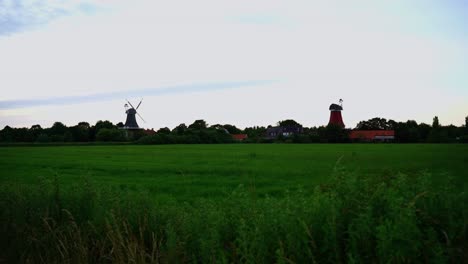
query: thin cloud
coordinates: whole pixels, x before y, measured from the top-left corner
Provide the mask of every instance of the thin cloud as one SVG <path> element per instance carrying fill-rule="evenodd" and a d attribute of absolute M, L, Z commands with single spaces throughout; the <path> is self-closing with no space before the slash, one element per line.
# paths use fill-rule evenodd
<path fill-rule="evenodd" d="M 64 1 L 24 0 L 6 0 L 4 1 L 0 1 L 0 35 L 9 35 L 43 25 L 53 20 L 64 16 L 76 14 L 92 14 L 101 8 L 88 1 L 71 1 L 73 0 Z"/>
<path fill-rule="evenodd" d="M 41 106 L 54 105 L 64 105 L 113 100 L 138 96 L 157 96 L 169 94 L 179 94 L 199 92 L 205 92 L 222 90 L 240 88 L 250 86 L 260 86 L 274 83 L 277 81 L 269 80 L 255 80 L 253 81 L 221 82 L 222 83 L 206 83 L 182 85 L 158 88 L 123 91 L 115 92 L 99 93 L 90 95 L 57 97 L 40 99 L 10 100 L 0 101 L 0 109 L 13 109 Z"/>

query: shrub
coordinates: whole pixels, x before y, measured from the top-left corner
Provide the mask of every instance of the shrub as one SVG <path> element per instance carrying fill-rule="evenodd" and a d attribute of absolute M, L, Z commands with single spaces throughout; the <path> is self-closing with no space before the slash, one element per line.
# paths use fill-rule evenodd
<path fill-rule="evenodd" d="M 16 187 L 3 184 L 0 194 L 0 216 L 2 236 L 1 243 L 2 251 L 0 258 L 8 263 L 22 262 L 69 263 L 160 263 L 198 262 L 293 263 L 340 263 L 347 262 L 370 263 L 409 263 L 416 262 L 459 263 L 463 262 L 468 244 L 468 233 L 466 226 L 468 215 L 467 193 L 459 191 L 448 176 L 445 181 L 433 185 L 430 174 L 366 176 L 347 172 L 338 167 L 329 183 L 316 187 L 311 193 L 300 189 L 295 192 L 285 192 L 282 197 L 256 198 L 250 190 L 240 186 L 220 200 L 198 199 L 186 204 L 169 199 L 155 199 L 146 192 L 133 192 L 107 186 L 96 189 L 88 182 L 72 186 L 64 191 L 57 178 L 43 179 L 38 187 Z"/>
<path fill-rule="evenodd" d="M 112 141 L 116 142 L 125 140 L 125 136 L 123 133 L 123 131 L 117 129 L 111 128 L 113 129 L 105 128 L 101 128 L 96 135 L 97 142 L 98 141 L 102 141 L 107 142 Z"/>
<path fill-rule="evenodd" d="M 36 141 L 40 143 L 45 143 L 50 141 L 50 140 L 47 134 L 41 134 L 38 136 Z"/>

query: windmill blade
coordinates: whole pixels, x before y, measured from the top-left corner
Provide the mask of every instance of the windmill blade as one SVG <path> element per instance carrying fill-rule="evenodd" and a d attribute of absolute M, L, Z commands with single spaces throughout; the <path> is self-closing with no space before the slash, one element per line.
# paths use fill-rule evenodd
<path fill-rule="evenodd" d="M 138 112 L 135 113 L 141 118 L 144 123 L 146 123 L 146 122 Z"/>
<path fill-rule="evenodd" d="M 135 109 L 131 103 L 126 99 L 128 103 L 129 103 L 131 107 Z"/>
<path fill-rule="evenodd" d="M 142 98 L 140 102 L 135 109 L 136 111 L 138 109 L 141 104 L 143 99 Z"/>

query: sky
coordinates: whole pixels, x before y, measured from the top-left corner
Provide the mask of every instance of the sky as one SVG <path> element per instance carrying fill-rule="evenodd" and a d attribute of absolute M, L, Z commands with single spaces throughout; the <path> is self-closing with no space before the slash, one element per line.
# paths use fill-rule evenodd
<path fill-rule="evenodd" d="M 138 111 L 145 121 L 137 120 L 142 128 L 174 127 L 181 123 L 191 124 L 195 119 L 204 119 L 209 124 L 232 124 L 242 128 L 257 125 L 275 125 L 279 120 L 293 119 L 307 127 L 327 125 L 329 117 L 328 106 L 343 98 L 343 117 L 346 127 L 353 128 L 359 121 L 379 117 L 401 121 L 414 120 L 431 124 L 434 116 L 438 116 L 441 124 L 463 125 L 468 114 L 468 0 L 361 0 L 357 1 L 337 0 L 255 0 L 219 1 L 215 0 L 179 1 L 133 0 L 0 0 L 0 126 L 27 127 L 37 124 L 47 127 L 58 121 L 70 126 L 84 120 L 92 124 L 99 120 L 109 120 L 114 123 L 125 122 L 125 105 L 127 98 L 134 105 L 144 99 Z"/>

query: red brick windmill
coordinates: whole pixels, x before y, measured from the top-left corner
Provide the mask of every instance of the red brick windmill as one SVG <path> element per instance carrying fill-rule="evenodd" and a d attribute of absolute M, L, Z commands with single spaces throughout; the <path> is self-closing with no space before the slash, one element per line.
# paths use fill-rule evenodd
<path fill-rule="evenodd" d="M 343 128 L 345 127 L 342 117 L 341 112 L 343 109 L 342 104 L 343 100 L 341 98 L 339 101 L 339 104 L 331 104 L 329 108 L 330 112 L 330 118 L 328 126 L 329 125 L 335 125 L 339 126 Z"/>

